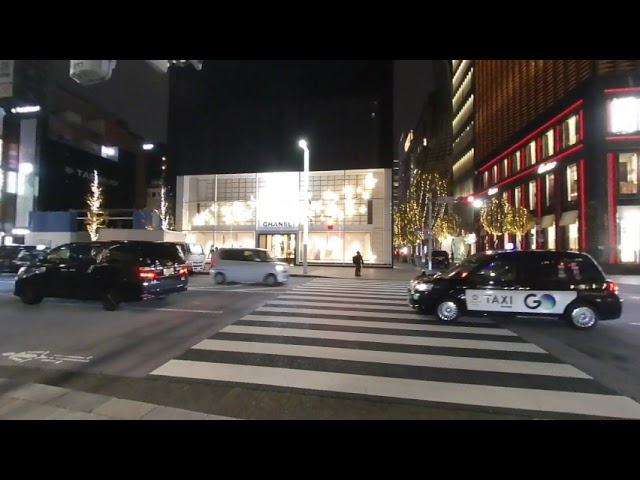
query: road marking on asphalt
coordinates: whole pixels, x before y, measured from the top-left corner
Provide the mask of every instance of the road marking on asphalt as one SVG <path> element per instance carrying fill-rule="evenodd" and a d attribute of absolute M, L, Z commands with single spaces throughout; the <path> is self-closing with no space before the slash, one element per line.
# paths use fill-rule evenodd
<path fill-rule="evenodd" d="M 629 323 L 629 325 L 640 326 L 640 323 L 631 323 L 633 322 Z"/>
<path fill-rule="evenodd" d="M 172 360 L 150 373 L 159 376 L 230 382 L 237 384 L 256 384 L 306 390 L 343 393 L 468 405 L 590 415 L 618 418 L 640 419 L 640 405 L 631 399 L 617 395 L 607 395 L 565 391 L 541 390 L 520 388 L 384 377 L 354 374 L 300 370 L 285 368 L 178 360 Z"/>

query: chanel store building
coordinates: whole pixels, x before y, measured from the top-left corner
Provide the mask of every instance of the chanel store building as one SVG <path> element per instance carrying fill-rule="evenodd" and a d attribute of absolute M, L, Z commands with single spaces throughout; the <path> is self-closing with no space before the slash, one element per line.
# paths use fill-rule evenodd
<path fill-rule="evenodd" d="M 178 176 L 177 180 L 176 203 L 176 230 L 187 233 L 187 241 L 201 244 L 206 251 L 213 247 L 256 247 L 268 249 L 276 259 L 293 264 L 302 264 L 302 235 L 305 210 L 302 191 L 303 172 L 271 172 L 263 173 Z M 310 264 L 351 264 L 356 251 L 361 251 L 366 264 L 392 265 L 392 184 L 391 169 L 359 169 L 309 172 L 309 218 L 308 260 Z"/>

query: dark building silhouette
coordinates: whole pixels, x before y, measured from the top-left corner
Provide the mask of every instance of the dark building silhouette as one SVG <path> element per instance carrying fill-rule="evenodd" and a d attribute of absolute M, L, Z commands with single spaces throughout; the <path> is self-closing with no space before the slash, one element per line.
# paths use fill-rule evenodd
<path fill-rule="evenodd" d="M 169 167 L 175 175 L 215 174 L 280 171 L 299 171 L 302 166 L 302 153 L 298 145 L 299 138 L 305 138 L 310 146 L 312 171 L 357 168 L 392 168 L 393 154 L 393 61 L 205 61 L 202 71 L 187 68 L 170 70 L 169 129 L 168 133 Z"/>

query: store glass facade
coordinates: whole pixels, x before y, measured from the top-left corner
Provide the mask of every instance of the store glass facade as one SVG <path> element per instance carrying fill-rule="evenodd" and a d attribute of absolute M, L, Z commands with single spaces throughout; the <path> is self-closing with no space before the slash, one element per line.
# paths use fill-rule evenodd
<path fill-rule="evenodd" d="M 290 263 L 302 263 L 302 233 L 304 218 L 303 174 L 299 172 L 276 172 L 274 173 L 234 174 L 178 177 L 176 219 L 176 227 L 188 233 L 188 240 L 198 242 L 208 251 L 211 247 L 252 246 L 269 249 L 274 257 Z M 318 172 L 309 173 L 309 224 L 308 263 L 331 264 L 350 264 L 355 251 L 361 251 L 366 263 L 391 265 L 392 243 L 391 204 L 392 196 L 391 169 L 362 169 Z"/>

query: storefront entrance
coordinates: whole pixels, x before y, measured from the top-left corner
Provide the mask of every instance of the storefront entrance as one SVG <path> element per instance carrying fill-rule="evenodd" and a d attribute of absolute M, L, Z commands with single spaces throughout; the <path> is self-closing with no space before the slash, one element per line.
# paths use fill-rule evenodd
<path fill-rule="evenodd" d="M 294 265 L 296 261 L 296 244 L 297 234 L 258 234 L 258 247 L 260 248 L 267 249 L 276 260 Z"/>

